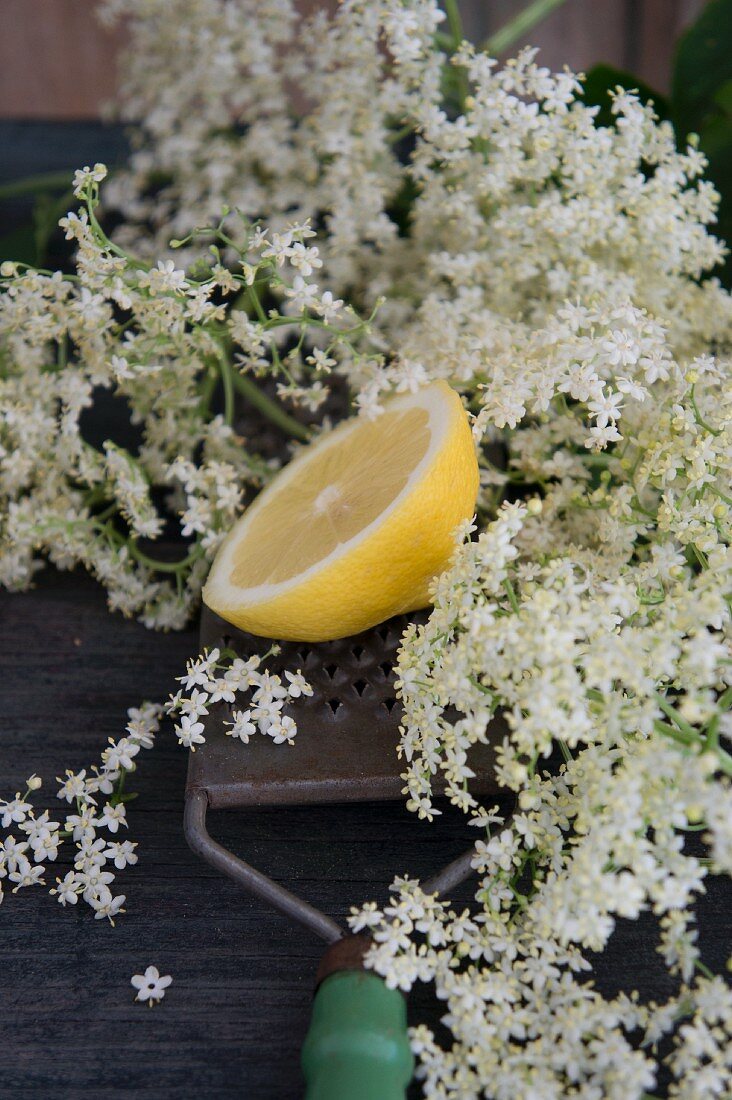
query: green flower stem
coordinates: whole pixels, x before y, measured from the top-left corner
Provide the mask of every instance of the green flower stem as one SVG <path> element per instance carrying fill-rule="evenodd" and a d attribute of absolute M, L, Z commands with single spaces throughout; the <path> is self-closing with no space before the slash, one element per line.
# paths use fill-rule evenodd
<path fill-rule="evenodd" d="M 97 204 L 91 196 L 87 196 L 86 208 L 90 224 L 97 238 L 103 249 L 124 260 L 132 267 L 138 270 L 150 271 L 150 267 L 140 261 L 111 241 L 101 226 L 94 211 Z"/>
<path fill-rule="evenodd" d="M 720 716 L 723 708 L 720 706 L 720 713 L 716 714 L 708 726 L 706 733 L 706 747 L 707 751 L 717 752 L 719 748 L 719 724 Z M 722 701 L 720 698 L 720 704 Z"/>
<path fill-rule="evenodd" d="M 308 328 L 319 328 L 341 337 L 350 337 L 359 335 L 367 329 L 369 321 L 362 321 L 349 329 L 340 329 L 315 317 L 306 316 L 304 317 L 278 317 L 266 319 L 264 327 L 267 332 L 280 327 L 291 327 L 299 325 L 303 333 Z"/>
<path fill-rule="evenodd" d="M 213 368 L 209 368 L 206 372 L 200 387 L 200 402 L 204 412 L 207 413 L 209 410 L 214 391 L 215 391 L 217 379 L 217 373 Z"/>
<path fill-rule="evenodd" d="M 395 144 L 413 133 L 415 129 L 415 124 L 411 122 L 403 125 L 400 129 L 393 131 L 388 135 L 386 140 L 391 144 Z"/>
<path fill-rule="evenodd" d="M 539 23 L 564 3 L 564 0 L 535 0 L 522 11 L 487 39 L 482 48 L 494 57 L 504 52 L 515 43 L 521 39 Z"/>
<path fill-rule="evenodd" d="M 508 595 L 509 601 L 514 612 L 514 613 L 518 614 L 520 610 L 519 604 L 512 584 L 509 578 L 506 578 L 503 583 Z"/>
<path fill-rule="evenodd" d="M 653 724 L 655 731 L 666 737 L 685 747 L 691 747 L 700 743 L 697 737 L 691 737 L 678 729 L 656 719 Z"/>
<path fill-rule="evenodd" d="M 112 805 L 116 806 L 122 799 L 127 772 L 126 769 L 122 769 L 112 798 Z"/>
<path fill-rule="evenodd" d="M 292 417 L 275 402 L 262 392 L 259 388 L 248 376 L 233 371 L 232 376 L 233 384 L 240 394 L 246 398 L 248 402 L 256 408 L 273 423 L 291 436 L 307 443 L 311 437 L 311 431 Z"/>
<path fill-rule="evenodd" d="M 699 736 L 697 732 L 691 724 L 685 721 L 672 705 L 662 696 L 656 692 L 655 697 L 660 708 L 667 717 L 688 737 L 699 740 Z"/>
<path fill-rule="evenodd" d="M 457 48 L 463 40 L 463 28 L 457 0 L 444 0 L 444 7 L 450 32 L 451 44 L 453 49 Z"/>
<path fill-rule="evenodd" d="M 272 327 L 262 305 L 256 286 L 252 284 L 249 286 L 247 291 L 248 299 L 263 327 L 267 331 Z M 271 350 L 273 362 L 277 369 L 283 372 L 287 376 L 289 381 L 294 381 L 284 366 L 280 357 L 278 348 L 273 341 L 271 344 Z"/>
<path fill-rule="evenodd" d="M 718 701 L 718 705 L 720 713 L 726 712 L 732 705 L 732 687 L 729 687 L 720 697 Z"/>
<path fill-rule="evenodd" d="M 115 500 L 107 506 L 103 511 L 95 515 L 94 519 L 98 522 L 102 523 L 108 519 L 118 511 L 118 504 Z"/>
<path fill-rule="evenodd" d="M 702 569 L 705 570 L 710 566 L 708 560 L 702 551 L 701 552 L 694 543 L 690 543 L 689 547 Z"/>
<path fill-rule="evenodd" d="M 203 550 L 200 545 L 196 546 L 186 557 L 177 562 L 166 562 L 153 559 L 142 552 L 133 540 L 129 540 L 127 544 L 133 557 L 141 563 L 156 571 L 172 573 L 178 573 L 187 568 L 203 556 Z"/>
<path fill-rule="evenodd" d="M 234 419 L 234 378 L 231 364 L 227 356 L 223 354 L 219 357 L 219 365 L 224 393 L 224 418 L 227 425 L 232 426 Z"/>
<path fill-rule="evenodd" d="M 608 467 L 611 461 L 618 461 L 619 456 L 612 453 L 587 453 L 581 455 L 586 465 L 596 466 L 600 466 L 604 468 Z"/>
<path fill-rule="evenodd" d="M 444 74 L 445 88 L 448 94 L 453 93 L 460 111 L 464 111 L 465 101 L 469 91 L 468 77 L 464 66 L 455 67 L 448 62 Z M 452 55 L 459 48 L 464 38 L 462 23 L 457 0 L 444 0 L 444 8 L 448 19 L 449 34 L 445 36 L 445 47 Z"/>
<path fill-rule="evenodd" d="M 43 191 L 56 190 L 69 187 L 72 173 L 69 169 L 55 172 L 43 173 L 8 182 L 0 186 L 0 200 L 20 197 L 27 194 L 36 194 Z"/>
<path fill-rule="evenodd" d="M 728 496 L 715 486 L 711 484 L 708 484 L 707 487 L 710 491 L 716 495 L 726 503 L 732 506 L 732 498 Z"/>
<path fill-rule="evenodd" d="M 707 431 L 714 436 L 718 436 L 721 434 L 720 430 L 715 429 L 704 420 L 698 407 L 695 397 L 695 386 L 692 384 L 690 391 L 690 402 L 694 411 L 696 420 L 700 427 Z"/>
<path fill-rule="evenodd" d="M 693 737 L 678 729 L 656 720 L 653 724 L 656 732 L 687 748 L 693 748 L 698 747 L 702 749 L 706 747 L 700 737 L 695 732 Z M 732 776 L 732 756 L 717 745 L 713 750 L 718 760 L 720 769 L 726 774 Z"/>

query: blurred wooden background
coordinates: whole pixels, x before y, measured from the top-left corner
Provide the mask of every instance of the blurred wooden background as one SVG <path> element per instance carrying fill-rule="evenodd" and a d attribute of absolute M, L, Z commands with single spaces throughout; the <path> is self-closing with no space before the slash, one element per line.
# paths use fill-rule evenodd
<path fill-rule="evenodd" d="M 8 119 L 88 119 L 98 117 L 104 103 L 114 101 L 116 86 L 116 61 L 125 33 L 103 29 L 95 18 L 96 0 L 0 0 L 0 117 Z M 706 0 L 568 0 L 529 35 L 531 43 L 542 48 L 541 62 L 555 69 L 566 63 L 576 70 L 585 70 L 600 60 L 629 70 L 657 89 L 667 90 L 674 43 L 679 33 L 703 7 Z M 527 0 L 462 0 L 461 5 L 467 35 L 476 42 L 483 40 L 526 6 Z"/>

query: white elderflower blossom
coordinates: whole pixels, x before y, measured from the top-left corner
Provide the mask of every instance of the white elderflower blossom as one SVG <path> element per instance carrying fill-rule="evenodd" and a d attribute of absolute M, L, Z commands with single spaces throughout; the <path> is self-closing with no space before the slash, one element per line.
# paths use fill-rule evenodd
<path fill-rule="evenodd" d="M 250 693 L 249 706 L 244 710 L 230 709 L 231 720 L 223 719 L 227 735 L 246 744 L 257 731 L 272 738 L 275 743 L 292 742 L 297 732 L 296 722 L 291 715 L 282 712 L 287 701 L 313 694 L 313 689 L 300 671 L 295 672 L 285 671 L 286 680 L 260 667 L 265 657 L 254 655 L 245 660 L 239 657 L 229 658 L 215 648 L 188 662 L 186 674 L 178 678 L 183 687 L 170 698 L 165 711 L 174 717 L 174 729 L 180 744 L 194 751 L 196 746 L 205 742 L 205 725 L 199 718 L 207 716 L 212 708 L 217 710 L 223 705 L 231 706 L 241 694 Z M 265 656 L 278 652 L 275 645 Z"/>
<path fill-rule="evenodd" d="M 63 844 L 69 839 L 75 844 L 74 870 L 59 878 L 49 891 L 63 907 L 77 904 L 79 896 L 94 909 L 96 919 L 109 919 L 113 925 L 116 916 L 124 912 L 125 895 L 114 896 L 110 888 L 116 877 L 106 866 L 110 859 L 118 871 L 137 862 L 136 843 L 128 841 L 110 843 L 109 836 L 97 835 L 104 831 L 113 835 L 123 826 L 127 827 L 124 788 L 125 778 L 135 767 L 133 758 L 142 747 L 151 748 L 162 708 L 155 704 L 146 703 L 128 711 L 127 737 L 102 752 L 102 769 L 95 765 L 75 773 L 69 770 L 63 779 L 59 777 L 57 797 L 75 808 L 75 812 L 65 813 L 63 822 L 52 820 L 48 810 L 36 813 L 28 797 L 43 786 L 40 777 L 34 775 L 27 779 L 25 796 L 1 805 L 12 806 L 18 828 L 26 838 L 20 841 L 10 834 L 0 841 L 0 879 L 7 877 L 15 884 L 14 893 L 22 887 L 44 882 L 45 863 L 55 861 Z M 100 793 L 110 797 L 101 810 L 96 803 Z M 23 803 L 22 820 L 17 820 L 20 810 L 16 803 Z M 5 827 L 12 823 L 9 814 Z"/>
<path fill-rule="evenodd" d="M 123 842 L 114 842 L 107 847 L 104 852 L 105 858 L 111 859 L 117 869 L 121 870 L 127 866 L 136 864 L 138 860 L 135 850 L 138 844 L 128 841 Z"/>
<path fill-rule="evenodd" d="M 250 408 L 271 418 L 273 430 L 304 441 L 309 433 L 276 399 L 335 420 L 351 406 L 366 418 L 379 416 L 388 397 L 442 377 L 460 392 L 469 415 L 482 475 L 475 520 L 457 532 L 453 561 L 434 583 L 430 616 L 404 633 L 396 671 L 404 715 L 399 739 L 408 807 L 429 820 L 438 784 L 470 824 L 476 885 L 472 909 L 459 912 L 408 877 L 396 880 L 388 905 L 366 904 L 351 920 L 373 938 L 368 961 L 394 989 L 429 981 L 444 1006 L 449 1042 L 422 1025 L 411 1034 L 426 1097 L 579 1096 L 620 1100 L 654 1093 L 663 1059 L 671 1096 L 698 1098 L 732 1092 L 732 1001 L 701 959 L 693 909 L 709 875 L 732 871 L 732 820 L 729 618 L 732 454 L 731 297 L 712 274 L 725 248 L 709 231 L 718 205 L 700 150 L 627 90 L 613 93 L 609 127 L 582 101 L 580 77 L 547 71 L 530 48 L 505 64 L 447 35 L 435 0 L 351 0 L 302 20 L 291 0 L 172 0 L 138 0 L 106 0 L 107 14 L 128 19 L 132 43 L 124 70 L 126 112 L 141 124 L 129 167 L 107 182 L 102 164 L 80 170 L 73 183 L 83 207 L 60 220 L 76 251 L 76 278 L 1 264 L 0 335 L 5 369 L 0 388 L 0 583 L 27 589 L 44 559 L 63 569 L 83 565 L 106 587 L 110 607 L 157 629 L 180 629 L 194 612 L 211 557 L 241 510 L 289 452 L 260 450 Z M 29 790 L 1 803 L 0 875 L 14 891 L 38 881 L 68 835 L 76 846 L 75 867 L 50 890 L 64 907 L 85 900 L 101 921 L 124 911 L 112 874 L 137 860 L 134 842 L 111 839 L 126 822 L 124 782 L 156 734 L 161 707 L 131 711 L 124 737 L 110 741 L 98 764 L 58 779 L 64 822 L 34 810 Z M 167 707 L 179 741 L 195 750 L 214 715 L 243 744 L 260 735 L 291 743 L 307 679 L 214 649 L 191 661 Z M 654 944 L 675 988 L 665 1005 L 644 1005 L 632 992 L 605 999 L 588 981 L 593 953 L 606 948 L 618 921 L 645 913 L 658 925 Z M 124 398 L 141 442 L 134 448 L 87 443 L 80 422 L 100 388 Z M 517 811 L 505 820 L 471 791 L 470 751 L 491 739 L 497 783 L 516 794 Z M 171 514 L 187 546 L 175 561 L 155 546 Z M 152 968 L 133 979 L 140 1000 L 160 999 L 167 981 Z M 100 192 L 124 217 L 112 243 L 98 222 Z M 308 106 L 303 118 L 293 109 L 292 91 Z M 215 66 L 199 42 L 217 42 Z M 705 855 L 686 843 L 699 830 Z"/>
<path fill-rule="evenodd" d="M 156 966 L 148 966 L 143 975 L 134 975 L 131 980 L 131 984 L 136 990 L 135 1001 L 142 1002 L 147 1001 L 149 1006 L 162 1000 L 165 995 L 165 990 L 169 987 L 173 980 L 171 976 L 161 976 Z"/>

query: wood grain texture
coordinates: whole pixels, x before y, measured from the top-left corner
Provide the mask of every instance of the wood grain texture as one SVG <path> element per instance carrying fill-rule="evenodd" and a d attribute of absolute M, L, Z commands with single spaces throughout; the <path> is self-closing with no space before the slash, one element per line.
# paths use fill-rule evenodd
<path fill-rule="evenodd" d="M 0 1050 L 12 1041 L 15 1053 L 2 1068 L 0 1095 L 69 1098 L 81 1095 L 192 1098 L 206 1092 L 213 1097 L 289 1098 L 301 1095 L 298 1049 L 307 1027 L 312 981 L 322 946 L 317 940 L 242 893 L 191 854 L 182 837 L 182 813 L 186 758 L 167 728 L 128 785 L 140 795 L 130 806 L 130 838 L 140 842 L 140 863 L 119 874 L 118 888 L 127 894 L 127 912 L 113 929 L 96 921 L 86 905 L 64 911 L 40 888 L 6 898 L 1 910 L 3 964 L 0 970 Z M 164 637 L 107 612 L 102 590 L 86 576 L 47 571 L 31 594 L 0 594 L 0 673 L 4 687 L 0 756 L 0 788 L 11 793 L 34 771 L 46 780 L 43 803 L 55 808 L 53 776 L 93 763 L 108 739 L 123 732 L 126 708 L 144 698 L 164 699 L 197 643 L 194 630 Z M 426 874 L 458 855 L 470 840 L 463 823 L 453 816 L 437 831 L 420 823 L 398 803 L 221 814 L 210 817 L 214 836 L 339 919 L 351 904 L 385 892 L 396 873 Z M 131 975 L 152 963 L 175 978 L 164 1003 L 153 1010 L 132 1003 Z"/>
<path fill-rule="evenodd" d="M 63 910 L 40 887 L 7 897 L 1 908 L 0 1050 L 14 1049 L 1 1070 L 0 1096 L 63 1100 L 88 1097 L 191 1100 L 206 1094 L 219 1100 L 294 1100 L 302 1094 L 298 1054 L 307 1026 L 313 977 L 322 946 L 313 937 L 246 895 L 191 854 L 182 837 L 182 807 L 186 760 L 167 727 L 128 785 L 140 795 L 130 806 L 129 838 L 139 842 L 139 864 L 119 873 L 118 888 L 127 895 L 127 912 L 112 929 L 85 906 Z M 0 787 L 3 795 L 15 791 L 34 770 L 46 780 L 41 802 L 57 810 L 52 777 L 93 763 L 108 738 L 121 735 L 127 707 L 144 698 L 164 699 L 197 642 L 194 630 L 162 637 L 107 611 L 102 591 L 88 576 L 47 571 L 31 594 L 0 594 L 0 673 L 4 690 L 0 736 Z M 211 817 L 212 832 L 220 841 L 337 918 L 343 918 L 350 904 L 373 897 L 383 900 L 394 873 L 426 875 L 464 850 L 470 831 L 449 811 L 435 828 L 420 823 L 398 803 L 220 813 Z M 657 955 L 651 919 L 622 923 L 608 952 L 598 958 L 595 979 L 604 991 L 638 988 L 645 997 L 666 997 L 672 985 Z M 713 969 L 723 970 L 730 937 L 729 889 L 713 880 L 700 908 L 704 958 Z M 130 977 L 151 963 L 175 978 L 163 1003 L 152 1009 L 134 1003 Z M 410 1016 L 436 1022 L 440 1011 L 423 989 L 410 998 Z"/>
<path fill-rule="evenodd" d="M 111 31 L 103 28 L 95 16 L 96 0 L 3 0 L 0 4 L 0 117 L 13 118 L 79 119 L 98 117 L 104 104 L 115 98 L 117 84 L 117 58 L 125 35 L 119 30 Z"/>
<path fill-rule="evenodd" d="M 124 30 L 109 31 L 94 17 L 98 0 L 0 0 L 0 118 L 82 119 L 98 117 L 105 103 L 115 101 L 118 55 L 124 41 Z M 565 65 L 583 71 L 601 60 L 631 71 L 662 91 L 667 90 L 674 43 L 680 30 L 698 14 L 706 0 L 569 0 L 527 36 L 531 44 L 540 47 L 540 62 L 556 70 Z M 528 0 L 461 0 L 467 36 L 479 43 L 524 7 Z M 318 0 L 300 0 L 303 11 L 318 6 Z"/>
<path fill-rule="evenodd" d="M 676 45 L 680 34 L 698 16 L 705 5 L 706 0 L 645 0 L 638 6 L 634 0 L 628 0 L 628 17 L 626 27 L 626 68 L 639 76 L 652 87 L 667 93 L 670 86 L 670 77 Z M 634 18 L 637 5 L 638 10 Z"/>
<path fill-rule="evenodd" d="M 673 54 L 678 35 L 702 10 L 707 0 L 591 0 L 567 0 L 564 4 L 550 15 L 527 36 L 527 43 L 540 47 L 539 61 L 552 69 L 561 69 L 565 63 L 577 71 L 586 71 L 597 63 L 603 62 L 631 72 L 661 91 L 668 91 Z M 473 40 L 483 41 L 525 6 L 525 0 L 463 0 L 466 29 Z"/>
<path fill-rule="evenodd" d="M 528 35 L 526 40 L 511 48 L 510 53 L 515 53 L 519 45 L 532 45 L 540 48 L 539 62 L 551 69 L 560 69 L 566 64 L 575 69 L 584 71 L 600 60 L 620 65 L 624 56 L 625 14 L 622 0 L 568 0 L 551 14 Z M 524 0 L 465 0 L 461 7 L 465 13 L 466 31 L 471 39 L 482 42 L 527 6 Z"/>

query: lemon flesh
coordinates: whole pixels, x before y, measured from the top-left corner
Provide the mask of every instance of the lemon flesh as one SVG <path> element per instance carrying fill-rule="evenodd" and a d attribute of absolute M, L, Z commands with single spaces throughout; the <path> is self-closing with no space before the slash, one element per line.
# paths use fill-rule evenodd
<path fill-rule="evenodd" d="M 440 380 L 412 394 L 391 398 L 376 421 L 353 417 L 311 444 L 280 472 L 233 527 L 219 549 L 203 592 L 204 602 L 226 620 L 244 630 L 268 638 L 314 642 L 334 639 L 360 632 L 396 614 L 428 606 L 430 580 L 445 568 L 454 549 L 453 531 L 460 522 L 473 516 L 478 488 L 478 467 L 470 428 L 459 396 Z"/>

